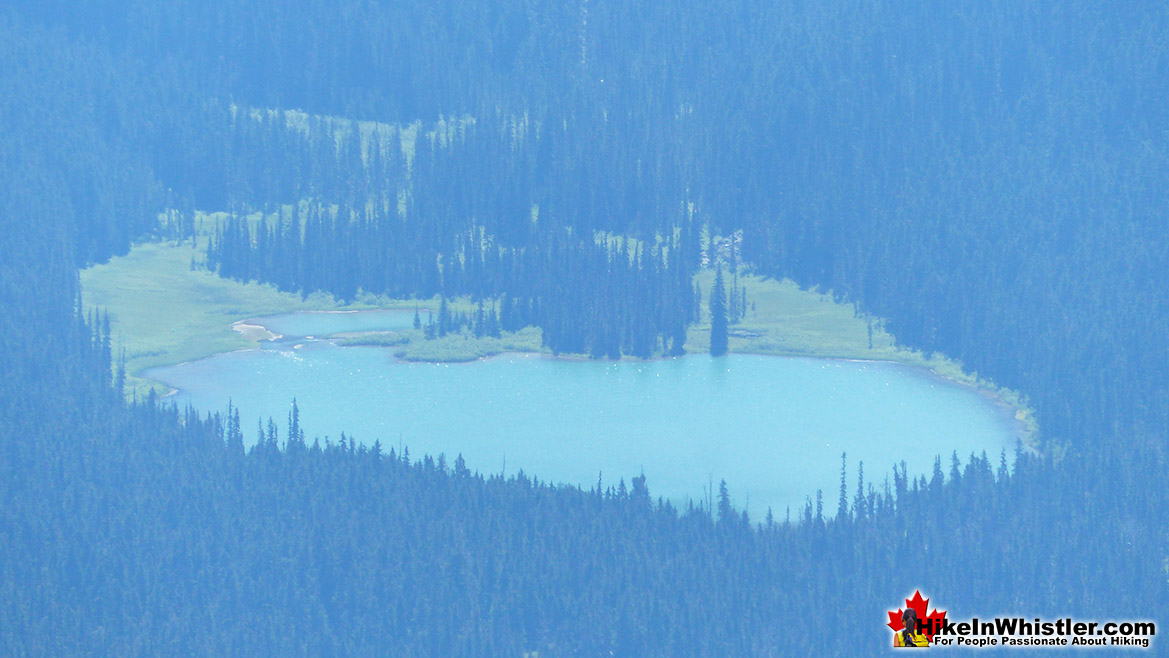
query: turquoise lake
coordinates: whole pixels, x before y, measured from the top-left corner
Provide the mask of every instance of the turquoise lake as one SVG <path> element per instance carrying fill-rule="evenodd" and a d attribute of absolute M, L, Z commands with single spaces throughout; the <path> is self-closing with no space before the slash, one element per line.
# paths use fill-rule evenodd
<path fill-rule="evenodd" d="M 299 336 L 394 328 L 412 322 L 413 310 L 362 316 L 358 314 L 300 314 L 253 320 L 286 337 L 256 348 L 147 371 L 146 375 L 179 390 L 170 400 L 205 411 L 223 411 L 230 401 L 240 409 L 247 441 L 255 441 L 257 419 L 273 417 L 284 432 L 292 398 L 296 399 L 310 444 L 314 436 L 336 441 L 342 431 L 367 445 L 379 438 L 385 450 L 407 445 L 413 458 L 444 453 L 449 463 L 461 453 L 470 469 L 490 473 L 522 471 L 546 481 L 591 487 L 601 477 L 607 485 L 645 473 L 651 494 L 683 504 L 686 499 L 703 500 L 710 485 L 726 478 L 734 504 L 761 521 L 769 506 L 780 520 L 789 506 L 795 519 L 818 488 L 824 491 L 825 513 L 835 512 L 842 452 L 847 452 L 849 496 L 856 485 L 857 462 L 863 462 L 867 481 L 882 486 L 893 465 L 905 460 L 911 474 L 930 474 L 935 454 L 946 460 L 954 450 L 965 461 L 972 452 L 997 456 L 1002 448 L 1012 452 L 1018 430 L 1008 410 L 986 395 L 919 369 L 888 363 L 741 355 L 713 358 L 703 354 L 643 362 L 570 360 L 538 355 L 507 355 L 461 364 L 410 363 L 397 359 L 388 347 L 341 347 L 329 340 L 307 340 Z"/>

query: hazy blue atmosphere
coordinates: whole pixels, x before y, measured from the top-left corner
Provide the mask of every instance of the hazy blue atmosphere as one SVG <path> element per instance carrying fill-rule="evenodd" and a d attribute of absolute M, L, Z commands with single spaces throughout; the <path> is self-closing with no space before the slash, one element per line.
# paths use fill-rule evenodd
<path fill-rule="evenodd" d="M 944 642 L 943 633 L 915 639 L 900 615 L 917 591 L 953 621 L 1007 617 L 1123 622 L 1087 651 L 1158 654 L 1169 591 L 1169 4 L 976 0 L 900 5 L 867 0 L 833 2 L 322 0 L 11 0 L 0 7 L 0 572 L 0 656 L 742 656 L 873 655 L 900 642 Z M 1086 634 L 1037 633 L 1071 654 Z"/>

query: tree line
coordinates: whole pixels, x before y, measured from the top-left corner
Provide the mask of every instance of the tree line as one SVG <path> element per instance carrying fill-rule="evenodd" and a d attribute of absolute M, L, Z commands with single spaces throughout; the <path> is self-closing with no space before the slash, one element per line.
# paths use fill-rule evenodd
<path fill-rule="evenodd" d="M 234 654 L 263 653 L 473 655 L 500 653 L 670 655 L 809 653 L 827 643 L 840 653 L 862 653 L 889 640 L 879 623 L 839 624 L 876 617 L 918 587 L 969 611 L 1146 618 L 1166 608 L 1166 400 L 1165 215 L 1166 8 L 1149 6 L 1123 13 L 1090 3 L 959 2 L 914 9 L 869 3 L 752 5 L 603 3 L 527 3 L 482 6 L 424 3 L 120 3 L 11 2 L 0 19 L 0 283 L 3 381 L 0 396 L 0 576 L 5 654 Z M 673 317 L 684 295 L 652 257 L 653 244 L 705 224 L 722 236 L 743 229 L 742 256 L 762 273 L 789 277 L 881 316 L 905 346 L 950 353 L 980 374 L 1022 391 L 1038 411 L 1044 450 L 1003 462 L 975 456 L 925 478 L 865 463 L 866 486 L 846 489 L 850 514 L 830 518 L 817 494 L 786 523 L 733 514 L 734 481 L 718 508 L 674 509 L 645 502 L 653 482 L 582 490 L 464 472 L 441 461 L 373 451 L 368 437 L 331 444 L 269 437 L 246 450 L 227 420 L 121 399 L 100 322 L 79 307 L 76 270 L 164 232 L 158 212 L 276 210 L 303 201 L 302 233 L 316 212 L 321 256 L 369 213 L 403 223 L 400 235 L 436 255 L 435 268 L 406 256 L 397 282 L 443 292 L 438 260 L 494 238 L 487 274 L 508 263 L 535 267 L 523 305 L 548 294 L 553 253 L 582 273 L 645 276 L 612 264 L 617 248 L 595 241 L 601 231 L 635 240 L 671 303 L 637 308 Z M 386 145 L 371 165 L 366 134 L 329 132 L 327 115 L 426 127 L 412 159 Z M 585 335 L 616 336 L 643 320 L 591 314 Z M 303 131 L 247 108 L 300 108 L 319 117 Z M 476 118 L 474 131 L 436 131 L 439 115 Z M 683 264 L 701 263 L 702 241 L 677 238 Z M 611 342 L 564 334 L 564 346 L 608 349 Z M 581 285 L 576 312 L 591 300 L 621 305 Z M 292 250 L 263 276 L 287 276 Z M 312 274 L 331 288 L 365 283 L 330 280 L 321 266 Z M 665 343 L 670 323 L 637 341 Z M 260 276 L 233 255 L 237 276 Z M 329 228 L 343 206 L 355 220 Z"/>
<path fill-rule="evenodd" d="M 624 354 L 645 358 L 660 354 L 684 354 L 687 320 L 695 314 L 691 275 L 680 256 L 682 236 L 664 245 L 631 244 L 623 238 L 612 243 L 591 235 L 581 238 L 567 232 L 553 231 L 522 249 L 500 246 L 495 238 L 476 226 L 447 253 L 402 236 L 421 223 L 404 221 L 395 214 L 358 216 L 344 207 L 335 212 L 315 206 L 305 211 L 294 207 L 289 216 L 251 228 L 247 219 L 233 216 L 217 228 L 207 247 L 207 265 L 225 277 L 274 283 L 279 289 L 305 294 L 323 290 L 349 301 L 362 292 L 399 298 L 426 298 L 468 296 L 474 303 L 489 300 L 500 305 L 499 320 L 502 330 L 514 331 L 525 326 L 541 326 L 544 344 L 556 353 L 588 354 L 595 357 L 619 358 Z M 451 330 L 451 319 L 440 314 L 439 332 Z"/>

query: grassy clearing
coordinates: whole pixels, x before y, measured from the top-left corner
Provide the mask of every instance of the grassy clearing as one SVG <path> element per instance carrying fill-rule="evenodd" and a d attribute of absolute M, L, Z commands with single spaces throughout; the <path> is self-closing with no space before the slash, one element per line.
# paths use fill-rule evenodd
<path fill-rule="evenodd" d="M 864 317 L 858 317 L 851 306 L 834 302 L 830 295 L 801 290 L 791 281 L 781 281 L 750 275 L 739 275 L 739 287 L 746 287 L 748 308 L 745 318 L 730 327 L 730 348 L 737 352 L 799 356 L 905 361 L 913 358 L 911 352 L 896 347 L 894 338 L 883 330 L 878 319 L 873 319 L 871 349 L 869 338 L 869 323 Z M 688 351 L 708 350 L 710 326 L 707 305 L 715 277 L 713 271 L 703 271 L 695 278 L 702 291 L 703 321 L 691 327 L 687 339 Z M 729 294 L 732 278 L 724 275 Z M 916 360 L 912 365 L 923 365 Z"/>
<path fill-rule="evenodd" d="M 430 340 L 425 339 L 421 330 L 413 330 L 393 332 L 381 332 L 343 338 L 339 341 L 341 345 L 368 345 L 396 347 L 395 356 L 410 361 L 441 362 L 465 362 L 509 352 L 539 352 L 543 350 L 541 329 L 528 327 L 516 332 L 504 332 L 500 338 L 486 337 L 477 338 L 472 333 L 465 331 Z"/>
<path fill-rule="evenodd" d="M 421 337 L 421 330 L 408 330 L 404 331 L 369 332 L 352 335 L 346 335 L 339 338 L 337 344 L 344 346 L 401 347 Z"/>
<path fill-rule="evenodd" d="M 423 320 L 438 304 L 436 300 L 395 300 L 369 295 L 361 296 L 352 304 L 341 304 L 330 295 L 314 294 L 305 298 L 276 290 L 272 285 L 233 282 L 191 265 L 203 262 L 203 250 L 190 243 L 151 243 L 135 246 L 127 255 L 81 271 L 84 307 L 105 309 L 110 315 L 115 354 L 126 353 L 127 393 L 145 394 L 151 389 L 165 393 L 165 386 L 141 376 L 144 370 L 206 357 L 217 353 L 256 347 L 264 332 L 245 335 L 232 329 L 232 323 L 259 316 L 301 311 L 421 308 Z M 540 351 L 540 330 L 532 328 L 496 339 L 454 335 L 431 341 L 422 340 L 420 332 L 397 332 L 391 336 L 374 335 L 345 339 L 363 344 L 384 344 L 400 347 L 398 355 L 409 360 L 467 361 L 508 351 Z M 468 299 L 451 301 L 451 312 L 471 312 L 476 308 Z M 199 246 L 205 245 L 205 238 L 196 241 Z"/>
<path fill-rule="evenodd" d="M 340 148 L 350 129 L 355 127 L 360 137 L 363 161 L 368 157 L 368 151 L 375 145 L 380 149 L 399 148 L 409 167 L 412 166 L 417 141 L 424 138 L 436 142 L 445 148 L 454 142 L 459 134 L 476 123 L 476 119 L 469 115 L 441 117 L 427 130 L 419 120 L 407 125 L 358 120 L 332 115 L 310 114 L 300 110 L 281 110 L 272 108 L 240 107 L 233 104 L 231 108 L 233 115 L 245 115 L 257 120 L 262 118 L 273 119 L 283 118 L 286 127 L 306 137 L 310 136 L 314 121 L 320 120 L 333 134 L 336 146 Z M 512 118 L 512 130 L 517 139 L 532 128 L 527 115 Z"/>
<path fill-rule="evenodd" d="M 221 352 L 253 347 L 258 343 L 232 330 L 233 322 L 261 315 L 306 310 L 329 310 L 341 308 L 371 308 L 370 304 L 341 305 L 328 295 L 314 295 L 302 300 L 298 295 L 279 292 L 270 285 L 244 284 L 223 279 L 207 271 L 191 269 L 192 259 L 201 260 L 202 252 L 187 244 L 153 243 L 135 246 L 129 254 L 81 271 L 83 305 L 105 309 L 110 315 L 114 346 L 117 353 L 125 351 L 129 389 L 142 393 L 158 385 L 140 377 L 141 372 L 150 367 L 182 362 Z"/>
<path fill-rule="evenodd" d="M 1033 412 L 1021 395 L 966 371 L 960 362 L 937 354 L 928 357 L 920 351 L 898 347 L 894 337 L 885 331 L 882 320 L 857 314 L 851 305 L 836 303 L 830 294 L 801 290 L 794 282 L 741 274 L 737 282 L 748 291 L 746 318 L 730 326 L 729 348 L 732 352 L 790 356 L 890 361 L 928 369 L 943 377 L 987 391 L 1009 406 L 1024 429 L 1023 436 L 1034 437 L 1037 427 Z M 715 277 L 713 271 L 703 271 L 695 277 L 702 291 L 703 321 L 691 326 L 688 332 L 686 347 L 690 353 L 709 350 L 710 328 L 707 305 Z M 724 274 L 729 292 L 731 277 Z"/>

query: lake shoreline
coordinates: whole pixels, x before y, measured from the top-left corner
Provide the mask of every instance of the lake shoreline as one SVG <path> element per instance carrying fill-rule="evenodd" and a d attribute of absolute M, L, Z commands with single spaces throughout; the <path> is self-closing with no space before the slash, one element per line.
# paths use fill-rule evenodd
<path fill-rule="evenodd" d="M 436 339 L 426 339 L 415 335 L 419 330 L 345 331 L 310 337 L 283 335 L 264 325 L 262 316 L 236 321 L 231 326 L 237 333 L 254 341 L 257 345 L 243 350 L 261 349 L 260 343 L 289 339 L 332 342 L 339 347 L 373 347 L 389 349 L 395 358 L 405 363 L 466 364 L 518 356 L 550 359 L 569 362 L 610 361 L 614 363 L 629 362 L 656 362 L 704 353 L 696 350 L 677 356 L 659 355 L 645 359 L 626 355 L 619 359 L 596 359 L 583 354 L 555 354 L 545 348 L 538 347 L 538 329 L 526 328 L 520 331 L 528 332 L 518 350 L 514 341 L 458 334 Z M 731 354 L 856 363 L 890 364 L 913 370 L 952 385 L 973 389 L 999 410 L 1010 433 L 1032 451 L 1038 451 L 1037 430 L 1027 407 L 1011 399 L 1014 394 L 958 369 L 957 374 L 951 361 L 941 360 L 949 368 L 941 369 L 918 352 L 910 350 L 899 350 L 906 358 L 865 358 L 854 355 L 820 354 L 803 350 L 754 349 L 749 344 L 732 347 Z M 401 306 L 389 309 L 316 310 L 297 312 L 305 314 L 350 314 L 382 310 L 403 310 Z M 444 341 L 439 358 L 428 358 L 424 349 L 434 341 Z M 172 397 L 177 391 L 163 382 L 157 382 L 171 389 L 165 397 Z M 208 358 L 224 352 L 214 352 L 200 358 Z M 417 348 L 414 353 L 406 352 L 411 347 Z M 522 332 L 504 337 L 513 338 Z"/>
<path fill-rule="evenodd" d="M 249 323 L 248 321 L 238 321 L 231 324 L 232 329 L 248 340 L 259 341 L 274 341 L 283 338 L 283 335 L 272 331 L 262 325 Z"/>
<path fill-rule="evenodd" d="M 645 473 L 661 495 L 696 494 L 710 477 L 734 483 L 736 496 L 749 493 L 753 505 L 792 487 L 798 498 L 838 481 L 841 453 L 846 451 L 850 467 L 863 461 L 866 474 L 883 473 L 904 458 L 917 473 L 928 475 L 935 454 L 944 459 L 955 449 L 964 462 L 970 454 L 1011 452 L 1015 441 L 1000 407 L 966 387 L 942 380 L 926 370 L 889 362 L 734 354 L 716 358 L 704 353 L 642 362 L 609 362 L 528 352 L 495 355 L 472 367 L 404 362 L 383 348 L 342 349 L 329 339 L 318 339 L 294 355 L 289 348 L 299 337 L 269 345 L 149 373 L 183 391 L 166 402 L 211 413 L 233 402 L 251 427 L 257 418 L 283 418 L 293 397 L 301 408 L 301 421 L 310 436 L 335 437 L 340 430 L 364 443 L 404 441 L 414 455 L 462 455 L 475 469 L 497 468 L 506 454 L 507 464 L 543 478 L 581 486 L 595 481 L 599 469 L 609 482 Z M 793 460 L 807 465 L 789 473 Z M 798 480 L 815 472 L 815 482 Z"/>
<path fill-rule="evenodd" d="M 193 242 L 149 242 L 135 245 L 128 254 L 81 271 L 84 304 L 107 309 L 111 317 L 116 351 L 126 353 L 126 396 L 166 393 L 168 388 L 142 375 L 151 368 L 192 361 L 239 349 L 255 349 L 274 335 L 255 319 L 297 312 L 329 314 L 345 318 L 364 311 L 420 311 L 424 317 L 438 307 L 438 299 L 392 299 L 363 293 L 347 303 L 320 292 L 306 296 L 280 291 L 270 284 L 246 283 L 224 279 L 200 267 L 200 243 L 210 238 L 203 234 Z M 923 368 L 940 377 L 984 391 L 1015 412 L 1029 446 L 1036 447 L 1038 433 L 1033 412 L 1022 396 L 966 372 L 955 362 L 898 347 L 880 319 L 870 317 L 818 290 L 805 290 L 790 281 L 757 276 L 743 270 L 737 280 L 746 292 L 750 307 L 732 327 L 729 349 L 733 353 L 898 363 Z M 451 340 L 440 346 L 421 342 L 395 346 L 406 360 L 417 362 L 470 362 L 506 353 L 530 353 L 570 360 L 590 361 L 587 355 L 553 355 L 530 335 L 520 344 L 483 345 L 473 341 Z M 709 322 L 704 316 L 687 330 L 688 354 L 703 354 L 709 343 Z M 473 311 L 476 307 L 466 298 L 447 300 L 453 311 Z M 705 269 L 694 276 L 696 284 L 709 291 L 714 273 Z M 237 324 L 263 327 L 238 329 Z"/>

